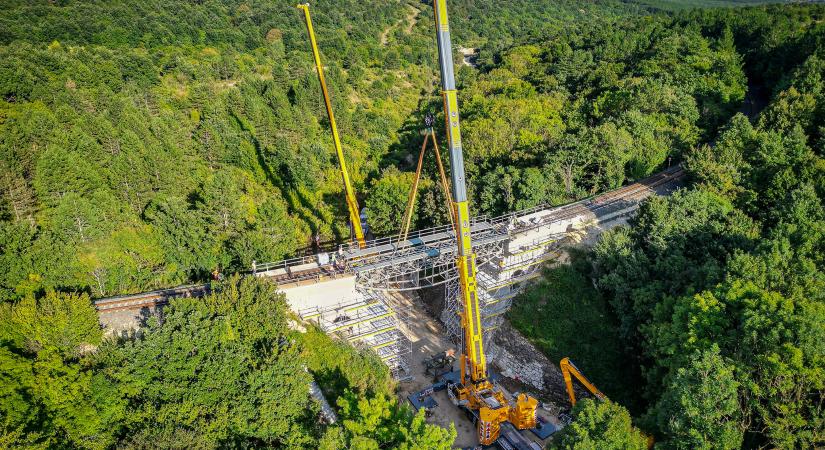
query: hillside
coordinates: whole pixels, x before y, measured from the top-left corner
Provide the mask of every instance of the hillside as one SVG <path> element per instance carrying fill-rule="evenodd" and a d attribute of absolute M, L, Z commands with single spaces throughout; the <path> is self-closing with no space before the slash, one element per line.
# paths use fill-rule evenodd
<path fill-rule="evenodd" d="M 314 235 L 329 243 L 345 241 L 349 235 L 338 175 L 303 25 L 292 3 L 223 1 L 159 3 L 122 1 L 112 2 L 5 2 L 0 13 L 0 90 L 2 94 L 2 232 L 4 271 L 0 283 L 5 298 L 46 288 L 65 287 L 105 296 L 207 279 L 213 271 L 230 272 L 248 269 L 253 261 L 272 261 L 309 251 Z M 574 58 L 593 58 L 584 47 L 568 55 L 579 74 L 551 93 L 528 86 L 516 96 L 500 94 L 502 57 L 520 65 L 534 56 L 500 48 L 541 35 L 562 36 L 571 19 L 596 29 L 645 27 L 636 19 L 622 26 L 612 17 L 639 12 L 634 6 L 599 1 L 582 10 L 573 2 L 550 6 L 533 2 L 455 2 L 456 41 L 480 46 L 483 75 L 464 67 L 458 77 L 467 87 L 465 111 L 472 163 L 469 168 L 481 212 L 495 213 L 544 201 L 558 203 L 619 184 L 626 178 L 595 167 L 575 168 L 586 178 L 592 169 L 600 175 L 576 187 L 573 172 L 563 175 L 564 193 L 537 191 L 532 197 L 507 195 L 495 206 L 487 200 L 490 183 L 530 190 L 548 175 L 508 173 L 510 163 L 495 159 L 515 145 L 516 167 L 561 164 L 569 151 L 547 153 L 542 148 L 574 145 L 573 155 L 589 152 L 564 136 L 577 136 L 588 113 L 575 112 L 592 92 L 574 84 L 603 69 Z M 389 1 L 366 7 L 358 3 L 320 2 L 312 7 L 355 188 L 373 218 L 370 224 L 378 236 L 393 231 L 400 225 L 387 214 L 403 204 L 411 174 L 386 169 L 391 166 L 412 170 L 407 162 L 418 145 L 421 111 L 436 107 L 432 21 L 427 4 Z M 743 80 L 734 67 L 713 66 L 689 76 L 726 77 L 721 107 L 731 110 L 743 95 Z M 421 214 L 412 218 L 418 227 L 447 222 L 433 183 L 423 183 Z M 489 131 L 503 132 L 527 119 L 532 123 L 515 137 L 474 133 L 489 124 L 482 110 L 506 112 Z M 648 174 L 671 149 L 661 140 L 656 155 L 629 174 L 632 178 Z M 683 147 L 714 131 L 684 129 L 678 139 Z M 736 60 L 703 43 L 703 58 Z M 672 120 L 697 121 L 688 108 Z M 619 77 L 644 75 L 621 67 Z M 415 23 L 398 27 L 416 9 Z M 476 178 L 477 170 L 496 169 Z"/>
<path fill-rule="evenodd" d="M 146 2 L 120 1 L 4 2 L 0 11 L 0 138 L 3 222 L 0 237 L 4 267 L 0 289 L 6 298 L 55 286 L 83 290 L 100 297 L 207 279 L 212 271 L 230 272 L 247 269 L 253 261 L 274 261 L 306 251 L 316 234 L 324 242 L 343 242 L 349 234 L 331 142 L 301 16 L 290 2 L 205 1 Z M 427 5 L 394 1 L 372 4 L 325 2 L 313 3 L 314 19 L 355 188 L 368 203 L 389 156 L 410 153 L 411 126 L 421 120 L 412 113 L 435 98 L 432 20 Z M 509 26 L 534 16 L 536 5 L 499 17 L 498 29 L 470 20 L 477 28 L 456 26 L 475 36 L 518 36 Z M 394 26 L 406 16 L 411 7 L 422 11 L 411 28 Z M 563 17 L 568 8 L 543 10 L 541 17 Z M 378 232 L 398 226 L 376 223 Z M 421 226 L 444 218 L 424 218 Z M 482 8 L 484 1 L 467 8 Z"/>
<path fill-rule="evenodd" d="M 303 21 L 291 0 L 0 0 L 0 448 L 353 448 L 450 449 L 456 429 L 434 425 L 396 400 L 397 386 L 376 353 L 301 327 L 276 285 L 240 274 L 254 264 L 313 252 L 350 239 L 342 187 Z M 455 47 L 480 49 L 474 65 L 456 65 L 468 186 L 473 214 L 492 216 L 544 204 L 557 206 L 610 190 L 680 163 L 690 179 L 675 196 L 646 201 L 628 225 L 606 233 L 593 249 L 576 252 L 570 265 L 551 268 L 517 300 L 507 318 L 552 361 L 570 355 L 614 402 L 581 401 L 572 412 L 575 421 L 549 444 L 551 448 L 646 448 L 641 428 L 655 437 L 658 448 L 818 448 L 825 440 L 825 351 L 825 215 L 825 5 L 738 6 L 751 1 L 695 0 L 590 1 L 454 0 L 450 2 Z M 376 237 L 397 232 L 412 181 L 424 115 L 441 113 L 431 6 L 426 0 L 317 0 L 311 7 L 352 180 Z M 207 280 L 217 271 L 224 275 L 203 299 L 174 298 L 161 315 L 143 314 L 144 327 L 133 334 L 105 339 L 91 299 Z M 427 159 L 413 229 L 448 223 L 433 160 Z M 315 380 L 341 420 L 323 424 L 309 389 Z"/>
<path fill-rule="evenodd" d="M 687 27 L 678 40 L 691 38 L 691 29 L 716 42 L 711 48 L 731 50 L 743 72 L 729 71 L 747 82 L 747 90 L 769 94 L 764 110 L 739 109 L 752 117 L 723 108 L 724 86 L 704 75 L 696 97 L 700 115 L 696 125 L 712 140 L 701 137 L 679 151 L 692 181 L 688 187 L 671 197 L 649 200 L 627 226 L 605 233 L 593 249 L 577 253 L 572 264 L 549 269 L 539 284 L 517 299 L 510 317 L 514 325 L 555 361 L 569 355 L 608 396 L 631 409 L 641 428 L 654 435 L 663 448 L 814 448 L 822 441 L 825 428 L 820 412 L 825 374 L 822 358 L 825 263 L 823 200 L 825 196 L 825 83 L 824 32 L 821 7 L 769 7 L 740 10 L 700 10 L 676 15 L 667 29 Z M 602 425 L 587 425 L 567 432 L 560 447 L 585 440 L 607 446 L 621 437 L 618 432 L 593 433 Z M 621 113 L 638 105 L 666 107 L 669 95 L 656 95 L 657 101 L 644 102 L 644 90 L 619 97 Z M 616 92 L 608 90 L 607 101 L 591 104 L 615 106 Z M 577 414 L 598 414 L 593 406 L 585 406 Z M 677 79 L 687 73 L 677 69 L 666 72 Z M 606 148 L 616 153 L 616 141 L 608 141 Z M 520 77 L 535 84 L 536 75 Z M 742 98 L 735 89 L 727 99 Z M 667 141 L 664 133 L 651 142 Z M 575 86 L 589 86 L 577 79 Z"/>

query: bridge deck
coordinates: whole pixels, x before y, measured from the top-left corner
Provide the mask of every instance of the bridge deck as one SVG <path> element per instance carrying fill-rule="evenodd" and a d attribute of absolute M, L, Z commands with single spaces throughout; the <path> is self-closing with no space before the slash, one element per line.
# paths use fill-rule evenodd
<path fill-rule="evenodd" d="M 455 239 L 450 225 L 410 233 L 410 238 L 400 243 L 396 238 L 386 238 L 370 241 L 364 250 L 350 244 L 341 246 L 340 257 L 347 263 L 336 265 L 330 262 L 332 254 L 325 253 L 311 257 L 296 258 L 279 262 L 259 265 L 255 271 L 259 276 L 264 272 L 280 284 L 332 277 L 344 274 L 358 273 L 455 253 Z M 632 203 L 636 203 L 651 195 L 669 195 L 678 185 L 685 172 L 679 166 L 675 166 L 664 171 L 624 187 L 566 205 L 554 207 L 543 205 L 491 219 L 480 217 L 471 226 L 475 248 L 483 248 L 488 245 L 508 240 L 508 233 L 519 233 L 586 214 L 597 219 L 610 215 Z M 133 309 L 165 303 L 169 298 L 183 296 L 202 296 L 209 292 L 209 284 L 186 286 L 95 300 L 95 305 L 100 312 L 125 309 Z"/>

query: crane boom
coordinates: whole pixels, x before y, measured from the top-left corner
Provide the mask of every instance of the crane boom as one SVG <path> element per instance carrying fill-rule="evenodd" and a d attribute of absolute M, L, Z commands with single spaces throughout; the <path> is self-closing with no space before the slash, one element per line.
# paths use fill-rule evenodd
<path fill-rule="evenodd" d="M 575 406 L 577 401 L 573 388 L 571 374 L 576 377 L 581 384 L 590 392 L 595 396 L 601 400 L 606 400 L 607 398 L 593 383 L 588 380 L 567 356 L 560 361 L 560 368 L 562 372 L 568 394 L 571 402 L 571 406 Z"/>
<path fill-rule="evenodd" d="M 608 399 L 604 393 L 603 393 L 580 371 L 569 357 L 564 357 L 559 364 L 564 380 L 570 401 L 572 406 L 576 405 L 577 401 L 573 387 L 571 375 L 575 377 L 589 392 L 602 401 L 607 401 Z M 654 437 L 646 433 L 642 432 L 646 439 L 648 449 L 653 449 L 655 442 Z"/>
<path fill-rule="evenodd" d="M 488 380 L 486 357 L 483 346 L 483 333 L 476 278 L 477 271 L 475 254 L 472 247 L 469 205 L 467 196 L 457 95 L 455 85 L 450 30 L 445 0 L 433 0 L 434 11 L 449 155 L 451 166 L 452 192 L 452 208 L 457 247 L 456 265 L 459 278 L 462 311 L 461 316 L 464 344 L 461 360 L 460 385 L 453 388 L 456 402 L 472 411 L 477 419 L 477 431 L 480 444 L 491 445 L 497 440 L 501 431 L 501 423 L 508 420 L 520 429 L 535 428 L 537 399 L 520 393 L 514 401 L 508 401 L 501 389 Z"/>
<path fill-rule="evenodd" d="M 354 234 L 360 248 L 365 248 L 365 240 L 362 227 L 358 203 L 356 198 L 350 181 L 342 147 L 335 119 L 327 86 L 325 80 L 323 68 L 313 29 L 308 3 L 298 4 L 297 8 L 303 11 L 321 87 L 330 124 L 334 145 L 339 163 L 341 174 L 345 189 L 346 201 Z"/>
<path fill-rule="evenodd" d="M 458 249 L 456 262 L 459 276 L 464 314 L 462 322 L 464 332 L 465 346 L 461 368 L 462 383 L 466 385 L 468 374 L 470 381 L 481 381 L 487 379 L 486 360 L 483 348 L 481 317 L 476 289 L 476 269 L 475 254 L 472 249 L 469 207 L 467 196 L 457 96 L 455 85 L 451 41 L 446 5 L 445 0 L 434 0 L 434 6 L 438 48 L 448 146 L 451 169 L 453 212 L 455 216 L 455 227 Z"/>

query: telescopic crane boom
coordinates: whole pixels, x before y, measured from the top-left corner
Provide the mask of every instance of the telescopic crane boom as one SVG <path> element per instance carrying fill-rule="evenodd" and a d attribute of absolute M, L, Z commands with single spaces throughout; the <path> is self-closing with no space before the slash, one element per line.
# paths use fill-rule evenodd
<path fill-rule="evenodd" d="M 451 166 L 453 212 L 458 250 L 456 264 L 459 277 L 462 309 L 461 322 L 464 335 L 464 346 L 461 358 L 461 374 L 460 385 L 455 386 L 453 394 L 459 404 L 470 409 L 477 418 L 478 435 L 481 445 L 492 445 L 499 436 L 501 423 L 508 420 L 520 429 L 536 427 L 536 412 L 537 400 L 523 393 L 511 404 L 506 399 L 502 391 L 488 380 L 486 358 L 483 347 L 483 333 L 476 279 L 476 257 L 472 247 L 470 226 L 471 222 L 466 188 L 458 105 L 455 84 L 450 31 L 445 0 L 433 0 L 434 11 L 449 155 Z"/>
<path fill-rule="evenodd" d="M 346 200 L 350 218 L 354 234 L 360 248 L 365 248 L 365 240 L 362 227 L 358 203 L 350 181 L 333 111 L 329 94 L 325 80 L 323 68 L 313 29 L 308 3 L 298 4 L 297 8 L 303 11 L 321 87 L 330 124 L 334 145 L 336 152 L 345 189 Z"/>

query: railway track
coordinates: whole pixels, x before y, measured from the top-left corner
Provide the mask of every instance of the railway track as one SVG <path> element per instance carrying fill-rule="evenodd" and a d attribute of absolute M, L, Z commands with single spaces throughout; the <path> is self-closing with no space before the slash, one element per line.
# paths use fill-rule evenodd
<path fill-rule="evenodd" d="M 206 295 L 211 291 L 210 284 L 197 284 L 159 290 L 143 293 L 106 298 L 95 300 L 94 304 L 99 313 L 108 313 L 125 310 L 136 310 L 158 306 L 168 303 L 169 299 L 179 297 L 200 297 Z"/>
<path fill-rule="evenodd" d="M 582 200 L 566 206 L 558 207 L 542 218 L 540 222 L 521 228 L 517 231 L 526 231 L 530 229 L 546 226 L 553 223 L 568 220 L 580 216 L 590 214 L 597 215 L 603 211 L 608 210 L 623 202 L 632 201 L 639 201 L 652 195 L 661 186 L 681 181 L 685 177 L 685 172 L 679 165 L 658 174 L 587 200 Z M 512 217 L 518 218 L 526 216 L 532 212 L 525 213 L 517 212 L 505 217 L 505 219 Z"/>
<path fill-rule="evenodd" d="M 622 202 L 639 201 L 653 194 L 655 190 L 663 185 L 680 181 L 686 175 L 681 167 L 677 166 L 653 176 L 595 197 L 557 208 L 542 218 L 540 222 L 516 230 L 524 231 L 588 214 L 594 214 L 615 207 Z M 112 297 L 95 300 L 94 305 L 100 314 L 110 314 L 118 311 L 137 310 L 165 305 L 173 298 L 182 297 L 201 297 L 211 292 L 210 284 L 195 284 L 135 294 Z M 345 270 L 334 267 L 330 264 L 320 266 L 300 268 L 290 268 L 289 261 L 296 261 L 296 266 L 305 264 L 309 259 L 305 257 L 286 261 L 281 265 L 285 271 L 269 278 L 278 283 L 292 282 L 323 277 L 332 277 L 345 273 Z M 501 223 L 541 211 L 548 207 L 538 207 L 525 211 L 512 213 L 490 221 L 494 223 Z"/>

